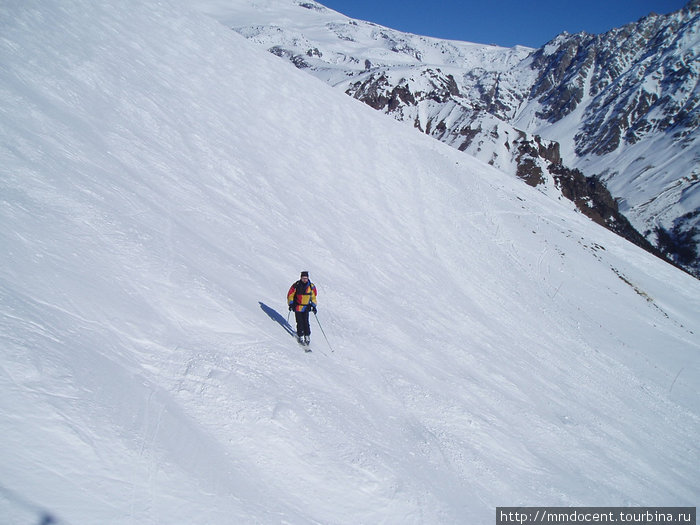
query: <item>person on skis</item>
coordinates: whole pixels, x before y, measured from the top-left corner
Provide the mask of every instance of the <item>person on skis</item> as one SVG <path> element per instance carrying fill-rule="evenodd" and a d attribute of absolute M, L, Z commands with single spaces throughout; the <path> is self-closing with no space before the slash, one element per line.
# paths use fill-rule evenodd
<path fill-rule="evenodd" d="M 295 312 L 298 340 L 301 344 L 308 345 L 310 341 L 310 337 L 311 331 L 309 321 L 309 316 L 310 312 L 316 313 L 317 299 L 317 291 L 315 286 L 309 279 L 309 275 L 308 271 L 302 271 L 299 280 L 290 286 L 287 296 L 289 310 Z"/>

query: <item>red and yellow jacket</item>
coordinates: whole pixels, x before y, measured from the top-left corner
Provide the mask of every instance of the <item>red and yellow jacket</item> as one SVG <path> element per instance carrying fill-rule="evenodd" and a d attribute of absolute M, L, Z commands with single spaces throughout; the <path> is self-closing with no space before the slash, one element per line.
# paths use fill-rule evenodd
<path fill-rule="evenodd" d="M 316 306 L 317 298 L 317 291 L 315 286 L 310 280 L 305 284 L 300 280 L 291 285 L 287 295 L 288 305 L 293 306 L 295 311 L 300 312 L 304 312 Z"/>

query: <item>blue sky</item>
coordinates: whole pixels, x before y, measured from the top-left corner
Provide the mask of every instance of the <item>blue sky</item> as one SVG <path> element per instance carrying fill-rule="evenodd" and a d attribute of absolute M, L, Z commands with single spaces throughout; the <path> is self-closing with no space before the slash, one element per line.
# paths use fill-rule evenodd
<path fill-rule="evenodd" d="M 518 44 L 538 48 L 563 31 L 574 33 L 582 31 L 598 34 L 637 20 L 651 12 L 666 14 L 686 6 L 687 0 L 586 0 L 582 2 L 567 0 L 317 0 L 322 4 L 353 18 L 365 20 L 399 30 L 423 35 L 488 44 L 496 44 L 509 47 Z"/>

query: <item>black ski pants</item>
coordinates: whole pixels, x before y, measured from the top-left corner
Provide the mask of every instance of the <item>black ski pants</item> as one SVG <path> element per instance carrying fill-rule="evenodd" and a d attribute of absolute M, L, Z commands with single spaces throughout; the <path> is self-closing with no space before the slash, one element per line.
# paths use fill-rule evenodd
<path fill-rule="evenodd" d="M 309 316 L 310 312 L 308 310 L 304 312 L 295 311 L 296 322 L 297 328 L 297 334 L 299 337 L 306 336 L 310 336 L 311 332 L 309 320 Z"/>

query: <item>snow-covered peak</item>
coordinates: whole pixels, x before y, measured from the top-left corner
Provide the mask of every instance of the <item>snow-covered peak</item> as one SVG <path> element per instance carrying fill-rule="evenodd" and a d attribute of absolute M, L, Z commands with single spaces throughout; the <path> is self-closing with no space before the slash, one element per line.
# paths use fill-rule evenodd
<path fill-rule="evenodd" d="M 440 39 L 405 33 L 369 22 L 352 19 L 317 3 L 300 0 L 272 0 L 261 2 L 254 0 L 240 0 L 233 2 L 197 0 L 195 6 L 256 42 L 269 48 L 277 46 L 293 51 L 297 55 L 306 55 L 311 66 L 338 64 L 353 70 L 364 69 L 368 60 L 375 65 L 404 65 L 408 64 L 453 65 L 462 68 L 482 67 L 508 69 L 533 50 L 522 46 L 511 48 Z M 323 59 L 315 61 L 314 57 Z"/>

